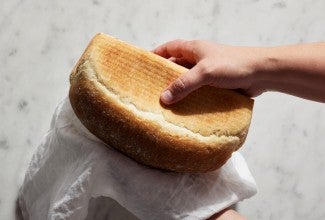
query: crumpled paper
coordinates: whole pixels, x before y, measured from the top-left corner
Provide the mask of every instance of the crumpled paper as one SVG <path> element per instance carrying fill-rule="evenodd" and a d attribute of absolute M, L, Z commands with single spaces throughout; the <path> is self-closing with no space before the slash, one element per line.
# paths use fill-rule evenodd
<path fill-rule="evenodd" d="M 81 123 L 73 112 L 68 98 L 65 98 L 58 106 L 53 116 L 51 127 L 33 156 L 19 194 L 19 202 L 24 218 L 35 220 L 53 219 L 76 220 L 86 219 L 90 208 L 90 200 L 97 197 L 110 197 L 116 201 L 139 219 L 147 220 L 192 219 L 205 219 L 237 202 L 250 197 L 256 193 L 256 185 L 243 157 L 238 152 L 234 152 L 230 160 L 219 170 L 203 174 L 182 174 L 158 170 L 141 165 L 108 146 L 89 132 Z"/>

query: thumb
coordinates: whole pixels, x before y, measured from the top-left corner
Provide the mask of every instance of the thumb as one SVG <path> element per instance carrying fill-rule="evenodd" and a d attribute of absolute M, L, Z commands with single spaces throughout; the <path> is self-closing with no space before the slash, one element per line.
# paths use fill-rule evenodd
<path fill-rule="evenodd" d="M 199 70 L 201 69 L 198 64 L 191 69 L 173 82 L 163 91 L 160 98 L 163 103 L 168 105 L 176 102 L 186 97 L 188 94 L 204 85 L 204 79 L 203 75 L 205 75 Z"/>

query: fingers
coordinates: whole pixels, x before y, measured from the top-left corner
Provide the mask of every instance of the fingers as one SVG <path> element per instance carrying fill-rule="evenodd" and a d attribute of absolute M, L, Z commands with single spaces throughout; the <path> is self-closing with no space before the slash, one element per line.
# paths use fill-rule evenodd
<path fill-rule="evenodd" d="M 182 58 L 186 59 L 187 62 L 194 63 L 195 61 L 193 51 L 193 46 L 190 41 L 180 40 L 175 40 L 166 43 L 160 46 L 153 50 L 154 53 L 161 56 L 165 58 L 175 57 L 176 58 Z"/>
<path fill-rule="evenodd" d="M 175 41 L 168 42 L 160 46 L 153 50 L 153 52 L 176 63 L 191 69 L 185 74 L 180 77 L 169 85 L 167 89 L 161 94 L 161 101 L 165 104 L 169 105 L 174 103 L 182 99 L 190 93 L 205 84 L 206 74 L 203 73 L 200 63 L 196 64 L 199 60 L 199 57 L 197 57 L 199 45 L 199 41 L 174 40 Z"/>
<path fill-rule="evenodd" d="M 206 81 L 203 73 L 202 75 L 200 69 L 201 71 L 200 65 L 196 65 L 186 73 L 170 84 L 164 92 L 162 93 L 160 98 L 163 103 L 167 105 L 172 104 L 182 99 L 188 95 L 188 94 L 206 84 L 205 80 Z"/>
<path fill-rule="evenodd" d="M 189 62 L 185 59 L 184 58 L 180 58 L 170 57 L 169 60 L 177 64 L 187 68 L 189 69 L 193 68 L 193 67 L 195 64 Z"/>

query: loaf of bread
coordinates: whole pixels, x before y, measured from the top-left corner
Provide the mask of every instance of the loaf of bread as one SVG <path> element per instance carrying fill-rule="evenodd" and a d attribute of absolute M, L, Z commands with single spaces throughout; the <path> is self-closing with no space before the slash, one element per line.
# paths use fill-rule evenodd
<path fill-rule="evenodd" d="M 170 106 L 164 106 L 160 101 L 160 94 L 169 84 L 179 76 L 189 70 L 159 56 L 104 34 L 97 34 L 92 40 L 71 73 L 69 98 L 75 113 L 86 128 L 105 143 L 140 163 L 153 167 L 178 172 L 206 172 L 220 168 L 243 143 L 246 137 L 250 123 L 253 105 L 253 100 L 234 91 L 205 86 L 192 93 L 181 101 Z"/>

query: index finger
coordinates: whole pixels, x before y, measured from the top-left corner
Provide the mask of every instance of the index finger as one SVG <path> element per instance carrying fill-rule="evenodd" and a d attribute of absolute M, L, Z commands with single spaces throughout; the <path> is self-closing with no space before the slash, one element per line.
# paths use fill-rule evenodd
<path fill-rule="evenodd" d="M 193 48 L 192 44 L 188 41 L 184 40 L 176 40 L 165 43 L 159 46 L 153 50 L 154 53 L 161 56 L 165 58 L 175 57 L 176 58 L 183 58 L 187 61 L 191 63 L 194 63 L 195 61 L 193 52 Z"/>

